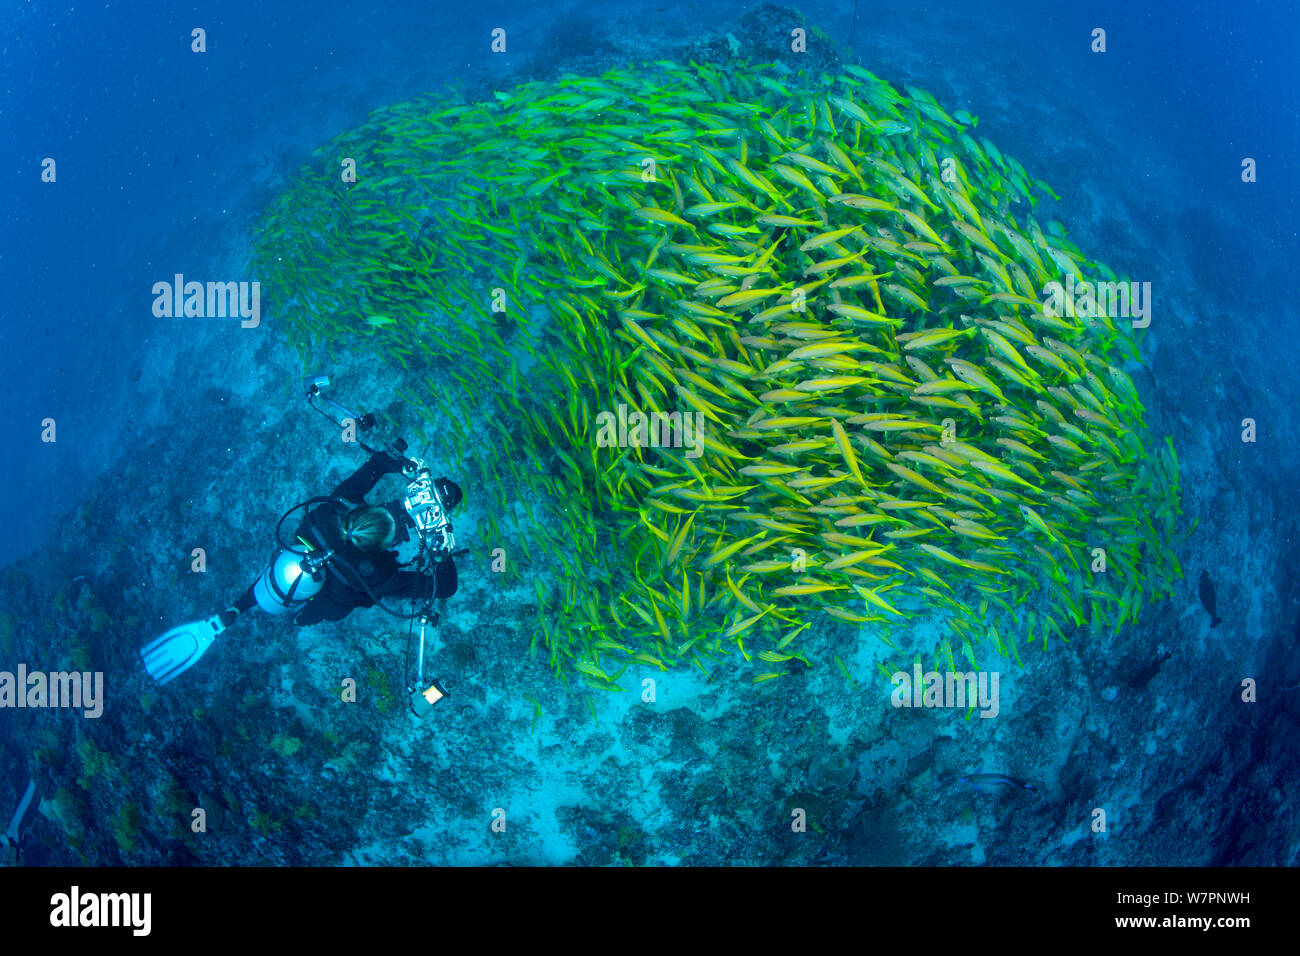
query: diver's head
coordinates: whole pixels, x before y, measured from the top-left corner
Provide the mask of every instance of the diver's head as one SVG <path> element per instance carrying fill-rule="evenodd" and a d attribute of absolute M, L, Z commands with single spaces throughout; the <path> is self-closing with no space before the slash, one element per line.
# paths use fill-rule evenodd
<path fill-rule="evenodd" d="M 351 510 L 339 523 L 343 538 L 363 552 L 375 552 L 383 550 L 393 544 L 396 538 L 396 523 L 388 510 L 380 506 L 372 505 L 361 505 Z"/>

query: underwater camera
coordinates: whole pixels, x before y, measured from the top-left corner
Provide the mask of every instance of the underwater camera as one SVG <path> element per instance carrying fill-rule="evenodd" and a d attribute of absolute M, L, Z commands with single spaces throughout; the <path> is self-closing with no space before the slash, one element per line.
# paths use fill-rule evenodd
<path fill-rule="evenodd" d="M 446 500 L 451 486 L 445 479 L 433 480 L 429 469 L 417 460 L 414 470 L 414 476 L 407 486 L 403 501 L 406 512 L 423 545 L 434 554 L 450 553 L 456 548 L 449 512 L 456 502 Z"/>

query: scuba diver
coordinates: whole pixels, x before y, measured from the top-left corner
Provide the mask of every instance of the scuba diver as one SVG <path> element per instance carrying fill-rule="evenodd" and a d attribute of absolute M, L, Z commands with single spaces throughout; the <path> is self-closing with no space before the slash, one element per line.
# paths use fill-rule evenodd
<path fill-rule="evenodd" d="M 432 573 L 403 570 L 393 549 L 411 540 L 403 501 L 395 500 L 379 505 L 368 504 L 364 498 L 386 474 L 404 474 L 410 460 L 400 460 L 384 451 L 375 451 L 367 462 L 307 512 L 294 535 L 298 541 L 333 555 L 325 567 L 323 584 L 316 593 L 297 601 L 293 589 L 302 583 L 291 560 L 288 575 L 265 572 L 233 604 L 219 615 L 227 628 L 236 618 L 259 604 L 259 589 L 272 593 L 274 605 L 292 613 L 292 623 L 303 626 L 342 619 L 355 608 L 375 606 L 379 597 L 445 599 L 456 593 L 458 582 L 456 568 L 448 552 L 440 548 L 431 553 Z M 445 512 L 454 509 L 462 498 L 460 487 L 443 476 L 432 483 Z"/>
<path fill-rule="evenodd" d="M 356 442 L 371 457 L 329 495 L 310 498 L 282 515 L 276 529 L 277 552 L 268 568 L 227 608 L 207 618 L 177 626 L 140 650 L 147 670 L 156 681 L 165 684 L 196 663 L 218 636 L 255 605 L 271 615 L 286 615 L 299 626 L 341 620 L 355 608 L 377 606 L 390 615 L 420 624 L 420 655 L 411 704 L 420 717 L 447 692 L 438 680 L 426 686 L 423 676 L 425 627 L 438 622 L 432 603 L 454 595 L 459 580 L 453 558 L 466 552 L 457 551 L 449 513 L 463 500 L 459 485 L 445 477 L 434 478 L 421 459 L 405 458 L 406 443 L 398 437 L 387 451 Z M 330 379 L 321 375 L 311 382 L 307 402 L 339 426 L 351 421 L 362 434 L 375 427 L 374 415 L 358 416 L 322 394 Z M 376 506 L 364 500 L 379 481 L 391 473 L 408 478 L 404 496 Z M 284 540 L 281 532 L 290 514 L 306 508 L 292 544 Z M 382 598 L 413 599 L 416 610 L 406 615 L 387 606 Z M 417 549 L 414 558 L 399 564 L 397 548 L 413 541 Z M 318 407 L 318 401 L 334 409 L 334 417 Z"/>

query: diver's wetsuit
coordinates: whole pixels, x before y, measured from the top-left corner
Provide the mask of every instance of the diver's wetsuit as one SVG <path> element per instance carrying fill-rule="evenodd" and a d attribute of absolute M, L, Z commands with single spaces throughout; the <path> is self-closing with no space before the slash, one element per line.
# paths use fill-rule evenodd
<path fill-rule="evenodd" d="M 326 578 L 321 591 L 293 616 L 294 623 L 305 626 L 328 620 L 339 621 L 356 607 L 369 607 L 375 604 L 361 583 L 362 579 L 376 597 L 415 598 L 431 597 L 446 598 L 456 593 L 458 582 L 456 567 L 450 557 L 439 561 L 433 582 L 427 575 L 399 569 L 395 550 L 365 553 L 343 538 L 338 522 L 355 506 L 365 504 L 365 497 L 386 474 L 402 474 L 401 464 L 387 453 L 378 452 L 333 490 L 329 500 L 311 508 L 298 527 L 296 535 L 317 550 L 333 549 L 334 556 L 326 567 Z M 406 511 L 399 499 L 381 505 L 393 516 L 397 531 L 396 544 L 409 540 Z M 234 605 L 242 614 L 256 603 L 252 585 Z M 428 594 L 436 582 L 436 594 Z"/>

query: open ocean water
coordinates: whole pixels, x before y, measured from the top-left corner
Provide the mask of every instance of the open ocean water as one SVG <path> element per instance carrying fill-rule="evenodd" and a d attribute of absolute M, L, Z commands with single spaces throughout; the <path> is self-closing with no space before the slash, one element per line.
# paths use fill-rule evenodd
<path fill-rule="evenodd" d="M 1300 859 L 1300 453 L 1300 311 L 1296 303 L 1300 21 L 1290 3 L 804 3 L 485 3 L 420 3 L 360 12 L 355 4 L 7 4 L 0 12 L 0 164 L 5 198 L 0 235 L 0 428 L 5 532 L 0 547 L 0 717 L 0 814 L 17 805 L 31 779 L 40 809 L 25 830 L 21 862 L 42 865 L 765 865 L 1294 866 Z M 403 369 L 372 347 L 385 322 L 358 322 L 356 337 L 303 356 L 304 321 L 263 296 L 255 328 L 237 318 L 157 315 L 155 283 L 266 280 L 251 264 L 262 218 L 318 149 L 383 108 L 450 87 L 461 101 L 506 100 L 522 84 L 664 61 L 715 63 L 724 74 L 772 49 L 790 69 L 840 75 L 849 63 L 979 119 L 971 130 L 1056 190 L 1032 215 L 1060 222 L 1082 252 L 1152 290 L 1140 361 L 1125 365 L 1141 395 L 1152 450 L 1171 438 L 1182 476 L 1173 594 L 1121 625 L 1073 628 L 1047 649 L 1025 647 L 1028 605 L 1012 607 L 1024 665 L 1003 658 L 997 715 L 896 707 L 873 631 L 810 615 L 811 667 L 780 660 L 768 681 L 734 647 L 707 676 L 687 660 L 665 669 L 634 661 L 614 694 L 559 680 L 529 646 L 538 626 L 537 585 L 565 594 L 566 564 L 502 536 L 500 506 L 462 460 L 474 446 L 505 462 L 515 428 L 470 427 L 459 444 L 409 401 L 431 393 L 481 414 L 488 394 L 455 395 L 479 345 L 444 316 L 429 321 L 451 359 Z M 366 459 L 305 403 L 305 380 L 323 372 L 342 405 L 378 413 L 466 495 L 454 518 L 459 586 L 428 633 L 425 670 L 450 692 L 421 718 L 407 707 L 414 667 L 410 625 L 370 607 L 307 627 L 252 610 L 185 674 L 159 685 L 144 670 L 138 649 L 170 628 L 223 609 L 272 561 L 276 520 L 294 504 L 329 492 Z M 18 669 L 87 675 L 81 709 L 18 705 Z M 427 234 L 487 253 L 500 235 L 447 217 Z M 907 639 L 937 641 L 944 625 L 940 607 L 896 628 Z M 545 371 L 515 342 L 526 395 Z M 477 161 L 508 176 L 512 158 L 493 148 Z M 515 469 L 561 475 L 556 461 L 525 459 Z M 617 104 L 571 124 L 617 122 Z M 506 510 L 540 509 L 538 496 L 520 492 Z M 391 476 L 374 498 L 400 498 L 404 480 Z M 516 571 L 508 583 L 493 565 L 499 546 Z M 452 142 L 428 161 L 459 161 Z M 789 49 L 802 28 L 807 53 Z"/>

